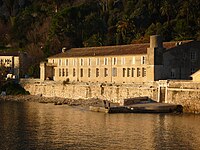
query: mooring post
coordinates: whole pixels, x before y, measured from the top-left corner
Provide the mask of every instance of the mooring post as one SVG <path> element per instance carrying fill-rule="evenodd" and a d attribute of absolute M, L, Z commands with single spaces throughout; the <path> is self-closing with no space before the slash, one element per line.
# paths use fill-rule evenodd
<path fill-rule="evenodd" d="M 104 108 L 107 108 L 106 104 L 106 100 L 103 100 Z"/>
<path fill-rule="evenodd" d="M 110 103 L 111 102 L 107 101 L 107 108 L 110 108 Z"/>

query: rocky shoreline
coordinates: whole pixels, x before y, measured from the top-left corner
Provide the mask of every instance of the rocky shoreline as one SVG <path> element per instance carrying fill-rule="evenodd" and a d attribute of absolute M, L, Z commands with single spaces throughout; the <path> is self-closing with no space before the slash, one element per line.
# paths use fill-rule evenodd
<path fill-rule="evenodd" d="M 52 103 L 56 105 L 60 105 L 65 104 L 71 106 L 79 106 L 83 107 L 96 106 L 102 106 L 102 100 L 98 99 L 86 99 L 88 100 L 80 99 L 71 99 L 56 97 L 46 97 L 30 95 L 18 95 L 14 96 L 12 95 L 9 95 L 5 96 L 0 96 L 0 101 L 10 101 L 27 102 L 31 102 L 48 103 Z"/>

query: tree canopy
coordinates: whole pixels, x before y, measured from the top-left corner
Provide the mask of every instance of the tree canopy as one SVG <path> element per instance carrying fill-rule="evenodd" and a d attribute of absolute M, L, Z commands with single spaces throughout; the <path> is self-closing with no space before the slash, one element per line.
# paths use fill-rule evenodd
<path fill-rule="evenodd" d="M 0 0 L 0 46 L 10 45 L 15 48 L 19 48 L 24 49 L 39 61 L 49 56 L 61 51 L 62 47 L 70 48 L 73 47 L 84 47 L 110 45 L 124 44 L 146 42 L 148 41 L 148 37 L 153 34 L 158 34 L 162 35 L 165 41 L 194 39 L 199 40 L 200 38 L 200 0 L 134 0 L 55 0 L 42 0 L 38 1 L 28 0 Z"/>

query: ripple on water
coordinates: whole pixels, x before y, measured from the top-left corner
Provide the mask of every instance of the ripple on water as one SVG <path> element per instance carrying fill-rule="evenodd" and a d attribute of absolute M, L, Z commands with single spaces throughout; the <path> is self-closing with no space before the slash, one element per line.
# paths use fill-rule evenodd
<path fill-rule="evenodd" d="M 91 112 L 83 109 L 70 107 L 64 105 L 58 106 L 51 104 L 27 103 L 5 102 L 0 104 L 0 149 L 45 149 L 95 149 L 93 150 L 104 149 L 114 150 L 121 149 L 140 149 L 144 150 L 155 149 L 159 150 L 164 149 L 168 150 L 173 149 L 199 149 L 200 145 L 200 141 L 199 139 L 200 135 L 199 126 L 200 116 L 188 115 L 152 114 L 108 114 Z"/>

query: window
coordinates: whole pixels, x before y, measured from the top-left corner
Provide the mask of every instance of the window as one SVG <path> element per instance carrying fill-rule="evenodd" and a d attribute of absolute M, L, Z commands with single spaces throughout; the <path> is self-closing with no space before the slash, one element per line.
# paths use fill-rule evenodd
<path fill-rule="evenodd" d="M 145 64 L 146 62 L 146 58 L 147 57 L 143 56 L 141 58 L 141 64 Z"/>
<path fill-rule="evenodd" d="M 54 58 L 52 61 L 53 65 L 54 63 Z"/>
<path fill-rule="evenodd" d="M 125 77 L 126 72 L 126 68 L 123 68 L 123 77 Z"/>
<path fill-rule="evenodd" d="M 83 66 L 84 64 L 84 59 L 81 58 L 80 61 L 80 66 Z"/>
<path fill-rule="evenodd" d="M 133 57 L 132 60 L 132 64 L 135 64 L 135 57 Z"/>
<path fill-rule="evenodd" d="M 99 68 L 96 68 L 96 77 L 99 77 Z"/>
<path fill-rule="evenodd" d="M 185 53 L 183 53 L 183 59 L 186 59 L 187 58 L 187 54 Z"/>
<path fill-rule="evenodd" d="M 61 58 L 60 60 L 59 58 L 59 66 L 61 66 L 62 62 Z"/>
<path fill-rule="evenodd" d="M 68 69 L 66 69 L 66 77 L 67 77 L 69 73 L 68 74 Z"/>
<path fill-rule="evenodd" d="M 113 65 L 116 65 L 117 63 L 117 58 L 113 58 Z"/>
<path fill-rule="evenodd" d="M 91 69 L 89 67 L 88 72 L 88 77 L 91 77 Z"/>
<path fill-rule="evenodd" d="M 121 64 L 124 65 L 125 63 L 125 58 L 123 58 L 125 57 L 121 58 Z"/>
<path fill-rule="evenodd" d="M 137 77 L 140 77 L 140 68 L 137 68 Z"/>
<path fill-rule="evenodd" d="M 192 75 L 195 71 L 195 68 L 191 68 L 191 73 Z"/>
<path fill-rule="evenodd" d="M 107 77 L 108 75 L 108 68 L 104 68 L 104 77 Z"/>
<path fill-rule="evenodd" d="M 104 58 L 104 65 L 108 65 L 108 58 Z"/>
<path fill-rule="evenodd" d="M 130 73 L 131 69 L 129 68 L 127 68 L 127 77 L 130 77 Z"/>
<path fill-rule="evenodd" d="M 142 68 L 142 77 L 145 77 L 146 75 L 146 68 Z"/>
<path fill-rule="evenodd" d="M 80 72 L 80 77 L 83 77 L 83 69 L 81 67 Z"/>
<path fill-rule="evenodd" d="M 88 58 L 88 64 L 90 67 L 91 63 L 91 58 Z"/>
<path fill-rule="evenodd" d="M 190 56 L 191 60 L 194 61 L 196 60 L 196 52 L 195 51 L 191 51 Z"/>
<path fill-rule="evenodd" d="M 5 59 L 5 63 L 7 67 L 10 63 L 12 61 L 9 59 Z"/>
<path fill-rule="evenodd" d="M 73 77 L 77 76 L 76 75 L 76 71 L 74 67 L 73 69 Z"/>
<path fill-rule="evenodd" d="M 96 65 L 100 65 L 100 58 L 97 58 L 96 61 Z"/>
<path fill-rule="evenodd" d="M 59 78 L 61 75 L 61 69 L 59 69 Z"/>
<path fill-rule="evenodd" d="M 68 66 L 68 59 L 65 59 L 65 66 Z"/>
<path fill-rule="evenodd" d="M 171 69 L 171 78 L 175 78 L 176 71 L 174 70 L 176 69 Z"/>
<path fill-rule="evenodd" d="M 63 67 L 62 71 L 62 75 L 64 78 L 65 74 L 65 71 Z"/>
<path fill-rule="evenodd" d="M 117 68 L 112 68 L 112 76 L 115 77 L 117 76 Z"/>
<path fill-rule="evenodd" d="M 73 66 L 76 66 L 76 59 L 73 59 Z"/>
<path fill-rule="evenodd" d="M 135 68 L 132 68 L 132 77 L 135 77 Z"/>

